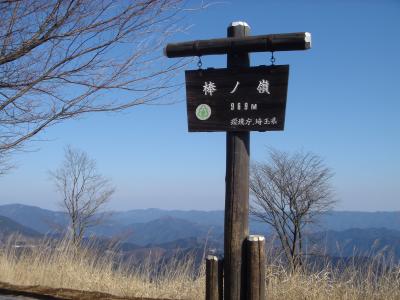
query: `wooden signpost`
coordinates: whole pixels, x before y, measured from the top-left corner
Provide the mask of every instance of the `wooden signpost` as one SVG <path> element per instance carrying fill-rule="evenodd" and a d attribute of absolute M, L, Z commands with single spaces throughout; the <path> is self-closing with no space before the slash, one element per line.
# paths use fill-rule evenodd
<path fill-rule="evenodd" d="M 252 270 L 248 268 L 264 268 L 259 264 L 265 260 L 262 255 L 248 254 L 255 248 L 260 254 L 265 244 L 258 238 L 257 247 L 247 246 L 245 242 L 249 235 L 248 221 L 249 209 L 249 175 L 250 131 L 284 130 L 285 113 L 289 65 L 250 67 L 249 52 L 305 50 L 311 48 L 311 36 L 308 32 L 250 36 L 250 27 L 244 22 L 233 22 L 228 28 L 228 38 L 193 41 L 167 45 L 164 51 L 167 57 L 201 56 L 215 54 L 227 54 L 227 69 L 186 70 L 186 83 L 188 126 L 189 131 L 226 131 L 226 180 L 223 271 L 223 298 L 227 300 L 261 299 L 265 297 L 265 283 L 261 283 L 264 272 L 260 270 Z M 208 282 L 207 287 L 207 299 L 221 299 L 221 282 Z M 207 264 L 209 273 L 208 280 L 221 281 L 222 276 L 217 276 L 210 260 Z"/>
<path fill-rule="evenodd" d="M 188 121 L 188 131 L 252 131 L 283 130 L 285 113 L 289 65 L 283 66 L 267 66 L 240 68 L 194 70 L 186 71 L 186 86 Z"/>

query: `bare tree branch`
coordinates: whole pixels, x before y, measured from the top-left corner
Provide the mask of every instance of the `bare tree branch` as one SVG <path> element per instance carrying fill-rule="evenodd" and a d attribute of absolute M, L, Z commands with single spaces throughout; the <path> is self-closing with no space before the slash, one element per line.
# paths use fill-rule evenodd
<path fill-rule="evenodd" d="M 325 166 L 321 158 L 311 153 L 298 152 L 291 154 L 272 149 L 269 152 L 269 160 L 265 163 L 254 163 L 251 170 L 250 185 L 252 200 L 250 211 L 256 218 L 270 225 L 277 234 L 286 257 L 293 269 L 302 265 L 302 232 L 305 225 L 312 222 L 316 217 L 330 209 L 335 203 L 330 182 L 332 175 L 331 170 Z"/>
<path fill-rule="evenodd" d="M 61 121 L 91 112 L 118 111 L 142 104 L 154 103 L 176 90 L 177 86 L 173 82 L 173 75 L 186 63 L 182 60 L 178 60 L 168 66 L 162 58 L 161 48 L 169 36 L 178 30 L 176 23 L 181 18 L 180 14 L 185 8 L 182 0 L 147 0 L 139 1 L 117 0 L 19 0 L 19 1 L 0 1 L 0 157 L 5 157 L 6 153 L 22 148 L 29 140 L 48 127 Z"/>
<path fill-rule="evenodd" d="M 80 243 L 86 230 L 101 223 L 105 214 L 101 211 L 105 204 L 109 201 L 115 190 L 111 185 L 109 180 L 100 175 L 97 171 L 95 161 L 89 158 L 86 153 L 68 146 L 65 150 L 65 154 L 64 161 L 61 167 L 54 171 L 50 172 L 51 177 L 55 184 L 58 191 L 62 194 L 63 198 L 61 205 L 67 212 L 70 219 L 70 228 L 73 240 L 75 244 Z"/>

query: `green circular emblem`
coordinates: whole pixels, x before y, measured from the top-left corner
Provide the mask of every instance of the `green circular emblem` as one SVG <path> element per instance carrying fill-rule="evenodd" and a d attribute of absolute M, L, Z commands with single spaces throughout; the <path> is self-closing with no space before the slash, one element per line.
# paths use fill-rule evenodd
<path fill-rule="evenodd" d="M 211 115 L 211 109 L 209 105 L 205 104 L 200 104 L 196 109 L 195 113 L 197 118 L 202 121 L 209 119 L 209 118 Z"/>

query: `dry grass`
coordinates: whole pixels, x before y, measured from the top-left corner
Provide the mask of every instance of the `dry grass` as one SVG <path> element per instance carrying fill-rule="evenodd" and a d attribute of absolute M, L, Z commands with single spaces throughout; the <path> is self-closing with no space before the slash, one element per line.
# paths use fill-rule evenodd
<path fill-rule="evenodd" d="M 55 248 L 50 246 L 50 242 L 44 242 L 38 247 L 20 251 L 11 245 L 15 243 L 10 239 L 0 252 L 0 281 L 12 284 L 23 285 L 39 285 L 51 287 L 103 292 L 125 297 L 139 297 L 185 299 L 202 299 L 204 292 L 204 281 L 203 270 L 195 271 L 193 260 L 189 257 L 182 260 L 173 259 L 162 266 L 150 261 L 146 261 L 134 268 L 121 264 L 114 252 L 104 253 L 99 253 L 91 247 L 76 249 L 72 243 L 64 240 L 57 244 Z M 153 269 L 161 269 L 155 276 Z"/>
<path fill-rule="evenodd" d="M 291 274 L 281 267 L 271 267 L 267 268 L 268 292 L 269 299 L 283 299 L 287 300 L 296 299 L 346 299 L 350 300 L 379 299 L 385 300 L 394 299 L 400 299 L 400 267 L 389 266 L 384 270 L 380 267 L 375 268 L 376 264 L 372 262 L 370 266 L 366 266 L 348 265 L 345 269 L 333 268 L 328 265 L 319 271 L 298 271 Z"/>
<path fill-rule="evenodd" d="M 192 259 L 174 260 L 163 266 L 157 265 L 148 261 L 134 268 L 129 268 L 124 264 L 119 264 L 115 255 L 111 254 L 98 253 L 89 247 L 76 250 L 70 243 L 63 241 L 57 245 L 56 250 L 47 242 L 38 247 L 17 253 L 11 240 L 0 252 L 0 281 L 21 285 L 38 285 L 104 292 L 120 296 L 181 299 L 204 299 L 204 269 L 196 270 Z M 359 265 L 352 263 L 343 268 L 334 268 L 327 264 L 319 271 L 299 271 L 292 273 L 288 272 L 282 265 L 270 263 L 267 269 L 267 290 L 268 299 L 370 299 L 400 299 L 400 268 L 391 261 L 385 261 L 384 257 L 377 256 L 373 261 L 367 264 Z M 153 269 L 159 269 L 158 274 L 154 275 Z"/>

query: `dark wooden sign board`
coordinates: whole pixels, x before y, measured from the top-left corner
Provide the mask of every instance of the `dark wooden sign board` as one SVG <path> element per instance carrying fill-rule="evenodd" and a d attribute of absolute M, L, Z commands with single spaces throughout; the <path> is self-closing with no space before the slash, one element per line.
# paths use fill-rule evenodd
<path fill-rule="evenodd" d="M 221 69 L 189 70 L 185 72 L 186 80 L 187 109 L 188 119 L 188 128 L 189 132 L 202 131 L 206 132 L 217 131 L 271 131 L 284 129 L 289 67 L 288 65 L 274 65 L 272 66 L 265 66 Z"/>

